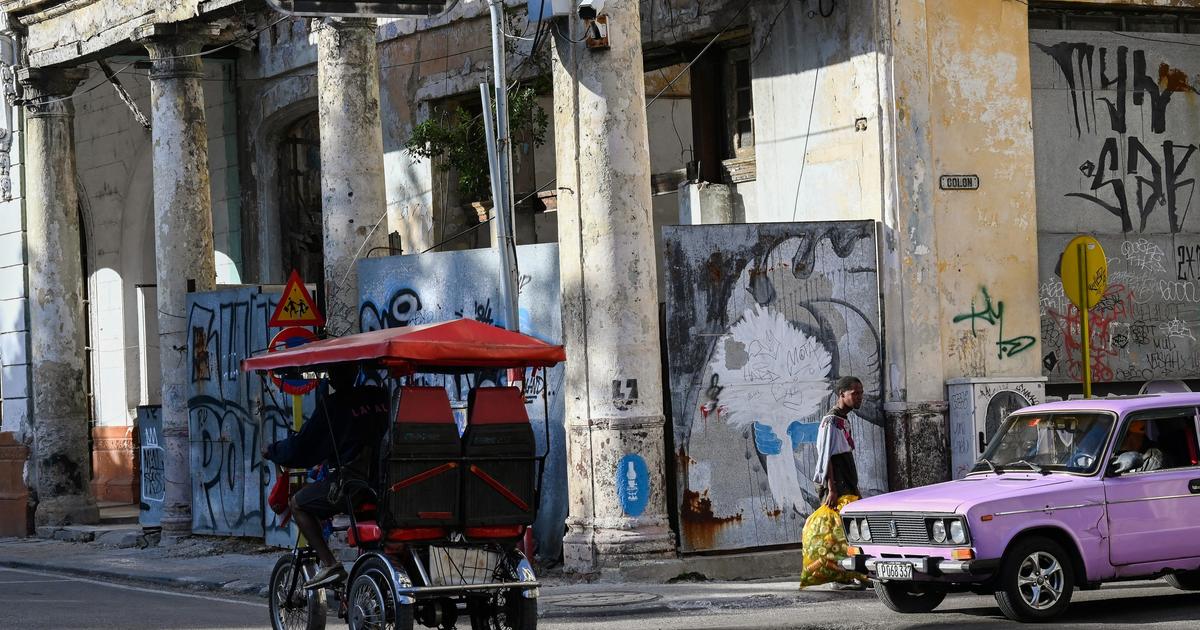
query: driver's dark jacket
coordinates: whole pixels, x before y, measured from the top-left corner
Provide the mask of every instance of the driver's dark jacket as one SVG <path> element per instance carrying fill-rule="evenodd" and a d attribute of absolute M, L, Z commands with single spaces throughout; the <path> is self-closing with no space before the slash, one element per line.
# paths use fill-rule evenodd
<path fill-rule="evenodd" d="M 309 468 L 323 463 L 336 470 L 340 464 L 355 469 L 359 476 L 369 478 L 373 476 L 374 455 L 387 428 L 389 415 L 388 393 L 384 388 L 373 386 L 359 386 L 340 392 L 336 391 L 324 397 L 324 405 L 319 398 L 313 414 L 302 426 L 298 433 L 268 446 L 266 452 L 267 459 L 277 464 L 291 468 Z M 333 446 L 335 441 L 339 447 L 336 458 Z"/>

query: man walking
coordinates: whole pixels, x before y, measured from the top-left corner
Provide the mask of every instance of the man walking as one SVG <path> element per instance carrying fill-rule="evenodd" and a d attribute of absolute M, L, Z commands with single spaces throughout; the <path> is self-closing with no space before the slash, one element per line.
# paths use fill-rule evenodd
<path fill-rule="evenodd" d="M 860 408 L 863 398 L 863 385 L 858 377 L 846 376 L 837 380 L 834 387 L 836 404 L 820 422 L 817 440 L 817 462 L 812 480 L 819 488 L 821 502 L 832 509 L 837 509 L 840 497 L 850 495 L 861 497 L 857 483 L 857 472 L 853 454 L 854 442 L 848 418 L 849 412 Z"/>

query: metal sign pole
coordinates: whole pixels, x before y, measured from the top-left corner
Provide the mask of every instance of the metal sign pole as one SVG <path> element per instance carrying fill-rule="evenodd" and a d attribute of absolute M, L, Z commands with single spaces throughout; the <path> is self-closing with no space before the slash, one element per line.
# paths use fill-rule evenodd
<path fill-rule="evenodd" d="M 509 223 L 510 216 L 501 200 L 503 196 L 501 166 L 497 150 L 494 122 L 491 116 L 491 103 L 487 83 L 482 83 L 480 89 L 483 103 L 485 138 L 487 146 L 494 204 L 493 212 L 496 223 L 496 237 L 494 245 L 497 250 L 500 265 L 502 296 L 504 302 L 506 327 L 510 330 L 519 331 L 519 318 L 517 306 L 517 271 L 515 261 L 515 248 L 509 247 L 509 237 L 511 230 Z"/>
<path fill-rule="evenodd" d="M 1086 280 L 1087 268 L 1087 244 L 1079 243 L 1077 249 L 1079 285 L 1081 289 L 1081 297 L 1079 306 L 1083 372 L 1083 391 L 1085 399 L 1091 397 L 1090 337 L 1090 310 L 1088 286 Z"/>
<path fill-rule="evenodd" d="M 497 226 L 496 244 L 500 257 L 506 329 L 519 331 L 518 284 L 513 219 L 513 195 L 511 177 L 511 152 L 507 100 L 507 82 L 505 64 L 503 4 L 501 0 L 489 0 L 492 33 L 493 77 L 496 104 L 494 120 L 485 87 L 481 86 L 484 102 L 485 133 L 491 127 L 489 146 L 489 164 L 496 163 L 492 170 L 493 210 Z"/>

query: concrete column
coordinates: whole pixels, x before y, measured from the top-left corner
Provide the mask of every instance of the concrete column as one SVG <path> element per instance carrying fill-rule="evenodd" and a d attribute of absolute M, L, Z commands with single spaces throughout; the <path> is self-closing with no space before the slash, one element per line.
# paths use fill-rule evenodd
<path fill-rule="evenodd" d="M 99 513 L 89 487 L 89 472 L 85 330 L 87 325 L 82 300 L 82 260 L 73 130 L 74 108 L 70 96 L 88 72 L 82 68 L 58 69 L 28 68 L 18 73 L 26 101 L 26 179 L 29 274 L 33 404 L 33 475 L 37 498 L 35 521 L 39 526 L 98 522 Z"/>
<path fill-rule="evenodd" d="M 375 19 L 329 18 L 317 29 L 318 47 L 318 107 L 320 126 L 320 141 L 326 321 L 330 336 L 341 336 L 359 331 L 358 286 L 355 260 L 364 257 L 375 247 L 388 247 L 382 131 L 380 119 L 379 66 L 376 45 L 376 23 Z"/>
<path fill-rule="evenodd" d="M 203 68 L 201 58 L 195 56 L 216 33 L 216 27 L 184 25 L 147 25 L 136 30 L 134 39 L 147 47 L 153 62 L 150 74 L 153 135 L 156 270 L 162 393 L 162 416 L 166 486 L 162 524 L 164 537 L 190 534 L 192 485 L 190 479 L 188 394 L 191 364 L 188 355 L 186 301 L 190 283 L 197 292 L 215 288 L 215 270 L 206 124 L 202 86 Z"/>
<path fill-rule="evenodd" d="M 591 51 L 559 34 L 555 39 L 554 94 L 563 334 L 568 357 L 565 382 L 569 472 L 569 530 L 563 543 L 566 569 L 579 572 L 616 567 L 627 561 L 672 555 L 675 545 L 665 511 L 664 426 L 657 290 L 639 9 L 636 0 L 610 0 L 606 5 L 611 49 Z M 571 39 L 580 40 L 583 23 L 571 18 L 562 25 L 570 24 Z"/>

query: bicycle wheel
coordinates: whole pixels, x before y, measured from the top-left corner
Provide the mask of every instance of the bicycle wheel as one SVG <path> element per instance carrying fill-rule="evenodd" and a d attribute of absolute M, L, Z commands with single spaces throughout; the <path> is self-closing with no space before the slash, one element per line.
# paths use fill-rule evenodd
<path fill-rule="evenodd" d="M 326 624 L 327 606 L 324 588 L 307 591 L 300 586 L 313 571 L 314 567 L 299 567 L 299 571 L 293 571 L 295 555 L 289 554 L 280 558 L 272 572 L 269 585 L 269 607 L 273 630 L 324 630 Z"/>

